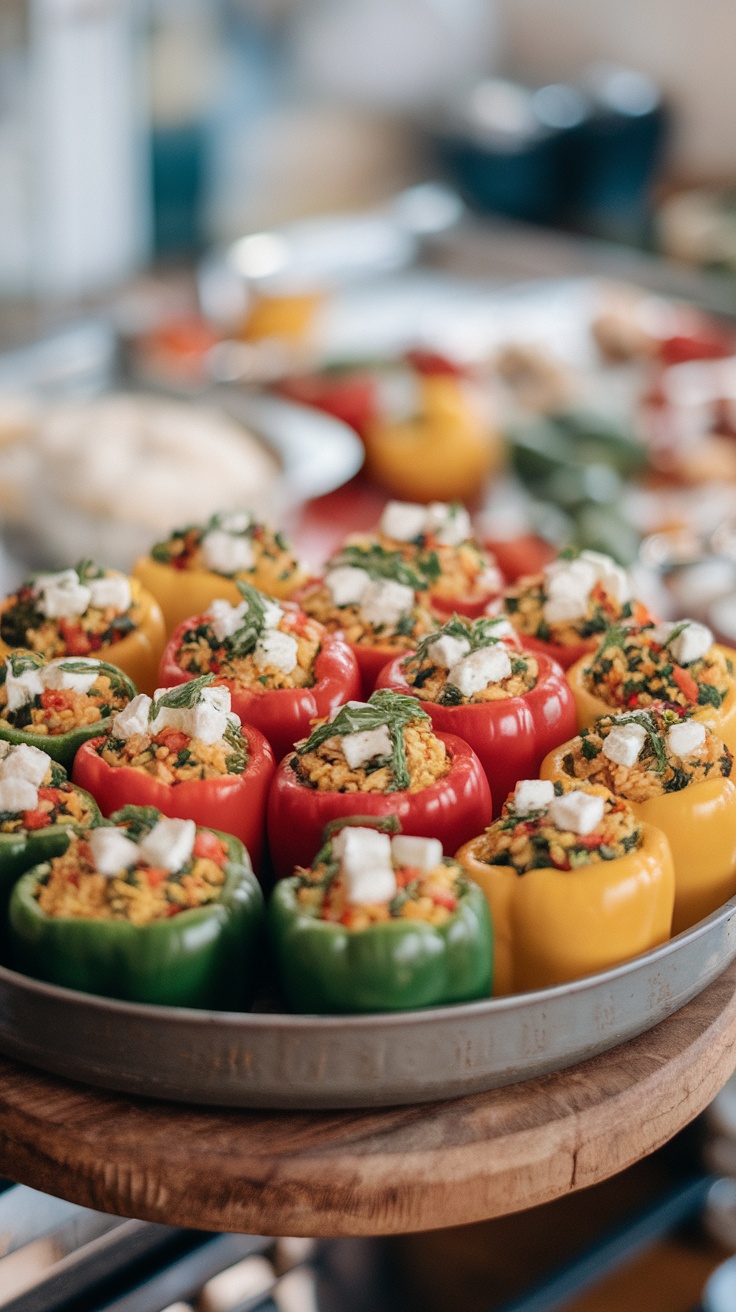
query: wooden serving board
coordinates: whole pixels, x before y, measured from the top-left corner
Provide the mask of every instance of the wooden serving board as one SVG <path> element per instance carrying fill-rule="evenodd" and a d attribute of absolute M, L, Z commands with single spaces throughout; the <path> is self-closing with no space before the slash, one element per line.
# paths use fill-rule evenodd
<path fill-rule="evenodd" d="M 528 1208 L 609 1177 L 662 1145 L 706 1106 L 736 1067 L 736 962 L 697 998 L 643 1036 L 571 1069 L 521 1084 L 434 1105 L 359 1112 L 261 1112 L 196 1108 L 106 1093 L 45 1075 L 6 1059 L 0 1059 L 0 1174 L 98 1210 L 149 1220 L 210 1230 L 323 1236 L 394 1234 L 463 1224 Z"/>

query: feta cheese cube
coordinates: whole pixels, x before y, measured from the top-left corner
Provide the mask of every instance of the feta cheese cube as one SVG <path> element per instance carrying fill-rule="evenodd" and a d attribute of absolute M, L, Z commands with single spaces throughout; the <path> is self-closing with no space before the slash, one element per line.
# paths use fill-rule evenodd
<path fill-rule="evenodd" d="M 117 613 L 123 613 L 130 607 L 132 599 L 131 586 L 128 578 L 121 574 L 112 574 L 103 578 L 90 580 L 87 585 L 91 595 L 91 605 L 101 609 L 113 608 Z"/>
<path fill-rule="evenodd" d="M 119 829 L 111 827 L 100 827 L 90 831 L 87 839 L 97 872 L 107 877 L 113 877 L 132 867 L 139 860 L 139 847 Z"/>
<path fill-rule="evenodd" d="M 72 618 L 83 614 L 88 608 L 91 598 L 90 588 L 80 582 L 76 570 L 70 569 L 53 573 L 37 575 L 33 582 L 37 598 L 36 604 L 40 612 L 47 618 Z"/>
<path fill-rule="evenodd" d="M 123 710 L 112 716 L 110 733 L 112 737 L 126 741 L 135 736 L 149 734 L 149 713 L 153 700 L 145 694 L 137 694 Z"/>
<path fill-rule="evenodd" d="M 488 565 L 482 569 L 476 581 L 476 586 L 490 592 L 501 592 L 504 586 L 504 579 L 502 574 L 498 567 L 494 565 Z"/>
<path fill-rule="evenodd" d="M 29 667 L 23 670 L 16 676 L 13 672 L 11 663 L 8 659 L 5 663 L 6 675 L 5 683 L 8 709 L 11 713 L 42 695 L 44 688 L 40 670 L 35 667 Z"/>
<path fill-rule="evenodd" d="M 398 890 L 391 857 L 391 843 L 389 835 L 375 829 L 346 825 L 333 840 L 333 852 L 341 862 L 341 873 L 345 882 L 346 898 L 350 904 L 374 904 L 390 901 Z"/>
<path fill-rule="evenodd" d="M 706 731 L 703 725 L 693 720 L 684 720 L 668 729 L 667 743 L 670 753 L 681 758 L 685 758 L 701 750 L 706 740 Z"/>
<path fill-rule="evenodd" d="M 230 534 L 242 534 L 247 532 L 253 522 L 253 517 L 249 511 L 245 510 L 233 510 L 219 513 L 216 518 L 217 526 L 221 529 Z"/>
<path fill-rule="evenodd" d="M 220 529 L 214 529 L 203 536 L 201 546 L 205 568 L 227 575 L 252 569 L 255 562 L 255 554 L 251 539 L 247 537 L 237 536 Z"/>
<path fill-rule="evenodd" d="M 425 872 L 432 870 L 442 862 L 443 850 L 440 840 L 433 838 L 427 838 L 398 834 L 391 839 L 391 848 L 394 863 L 399 867 L 413 867 Z"/>
<path fill-rule="evenodd" d="M 162 817 L 148 834 L 140 841 L 138 848 L 140 857 L 150 865 L 163 869 L 170 873 L 174 873 L 182 869 L 191 858 L 196 835 L 195 821 Z"/>
<path fill-rule="evenodd" d="M 545 811 L 554 798 L 554 786 L 551 781 L 543 780 L 521 780 L 516 783 L 513 800 L 515 812 L 519 815 L 524 816 L 536 811 Z"/>
<path fill-rule="evenodd" d="M 605 806 L 603 796 L 587 793 L 581 790 L 574 790 L 559 797 L 555 797 L 548 807 L 548 817 L 561 831 L 571 831 L 580 836 L 586 836 L 594 832 L 603 818 Z"/>
<path fill-rule="evenodd" d="M 713 632 L 704 624 L 693 621 L 688 621 L 685 627 L 669 642 L 669 649 L 675 661 L 681 665 L 687 665 L 704 657 L 714 643 Z"/>
<path fill-rule="evenodd" d="M 391 580 L 378 580 L 370 582 L 361 602 L 361 611 L 365 621 L 375 627 L 393 627 L 406 615 L 412 611 L 415 601 L 415 595 L 412 588 Z"/>
<path fill-rule="evenodd" d="M 611 761 L 624 767 L 632 767 L 638 759 L 647 736 L 646 731 L 642 726 L 634 723 L 619 725 L 614 725 L 604 740 L 602 747 L 602 753 Z"/>
<path fill-rule="evenodd" d="M 380 531 L 388 537 L 396 541 L 409 542 L 422 535 L 425 531 L 425 524 L 427 520 L 427 507 L 414 503 L 408 503 L 397 501 L 389 501 L 384 509 L 379 524 Z"/>
<path fill-rule="evenodd" d="M 590 593 L 596 582 L 596 572 L 593 566 L 588 562 L 579 559 L 568 562 L 552 562 L 545 572 L 545 591 L 547 595 L 542 607 L 545 620 L 549 623 L 560 623 L 569 622 L 582 617 L 587 613 Z"/>
<path fill-rule="evenodd" d="M 359 604 L 371 582 L 369 574 L 365 570 L 350 566 L 340 566 L 329 571 L 326 577 L 325 582 L 335 606 L 343 606 Z"/>
<path fill-rule="evenodd" d="M 42 680 L 45 688 L 60 690 L 70 690 L 80 693 L 87 693 L 99 677 L 99 663 L 92 658 L 78 657 L 73 658 L 67 657 L 51 661 L 42 672 Z M 88 668 L 83 672 L 66 668 L 71 662 L 75 665 L 82 664 Z"/>
<path fill-rule="evenodd" d="M 199 698 L 199 702 L 207 704 L 223 712 L 231 712 L 231 693 L 229 687 L 222 685 L 209 685 L 202 688 Z"/>
<path fill-rule="evenodd" d="M 5 740 L 0 740 L 0 761 L 2 761 L 8 754 L 12 749 L 10 743 Z"/>
<path fill-rule="evenodd" d="M 498 617 L 493 622 L 493 626 L 492 633 L 494 637 L 505 641 L 510 639 L 518 644 L 518 635 L 512 623 L 507 619 L 503 617 Z"/>
<path fill-rule="evenodd" d="M 277 628 L 285 613 L 282 607 L 275 602 L 260 594 L 264 603 L 264 628 L 268 629 Z"/>
<path fill-rule="evenodd" d="M 596 579 L 612 599 L 622 605 L 631 595 L 630 581 L 627 572 L 606 554 L 590 550 L 582 550 L 578 559 L 592 565 L 596 572 Z"/>
<path fill-rule="evenodd" d="M 459 689 L 463 696 L 468 697 L 484 689 L 491 683 L 499 682 L 511 674 L 511 660 L 507 649 L 500 644 L 479 649 L 464 658 L 448 671 L 447 681 Z"/>
<path fill-rule="evenodd" d="M 208 745 L 221 742 L 229 724 L 228 713 L 204 701 L 200 701 L 195 706 L 184 709 L 180 723 L 182 732 L 186 733 L 190 738 L 196 739 Z"/>
<path fill-rule="evenodd" d="M 269 629 L 264 632 L 257 642 L 253 655 L 254 662 L 259 670 L 272 665 L 285 674 L 290 674 L 297 665 L 298 643 L 294 637 L 277 629 Z"/>
<path fill-rule="evenodd" d="M 35 809 L 38 804 L 38 792 L 33 783 L 20 777 L 0 777 L 0 812 L 16 813 Z"/>
<path fill-rule="evenodd" d="M 218 642 L 222 643 L 235 634 L 242 625 L 244 619 L 248 609 L 248 603 L 244 601 L 237 606 L 233 606 L 227 601 L 223 599 L 215 599 L 206 613 L 206 617 Z"/>
<path fill-rule="evenodd" d="M 457 546 L 472 536 L 472 528 L 469 514 L 464 506 L 454 505 L 438 502 L 431 502 L 427 510 L 425 532 L 432 533 L 440 544 L 453 547 Z"/>
<path fill-rule="evenodd" d="M 658 645 L 664 645 L 668 640 L 670 636 L 677 626 L 673 621 L 661 621 L 647 631 L 651 639 Z"/>
<path fill-rule="evenodd" d="M 470 649 L 470 643 L 467 638 L 455 637 L 448 635 L 443 635 L 427 646 L 427 654 L 434 663 L 448 669 L 458 664 L 468 653 Z"/>
<path fill-rule="evenodd" d="M 20 744 L 12 747 L 0 762 L 0 777 L 22 779 L 27 781 L 37 788 L 42 784 L 50 765 L 50 757 L 43 751 L 28 744 Z"/>
<path fill-rule="evenodd" d="M 389 730 L 386 725 L 382 725 L 375 729 L 356 732 L 343 736 L 341 740 L 343 752 L 350 769 L 356 770 L 376 757 L 385 756 L 390 756 L 392 751 L 392 742 Z"/>

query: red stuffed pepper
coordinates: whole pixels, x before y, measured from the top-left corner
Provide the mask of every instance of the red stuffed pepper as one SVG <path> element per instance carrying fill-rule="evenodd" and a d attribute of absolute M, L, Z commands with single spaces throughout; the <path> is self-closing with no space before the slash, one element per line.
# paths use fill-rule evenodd
<path fill-rule="evenodd" d="M 518 780 L 535 776 L 547 752 L 566 739 L 567 731 L 576 726 L 575 701 L 562 669 L 546 655 L 523 651 L 507 619 L 489 617 L 472 622 L 455 617 L 435 633 L 422 641 L 416 652 L 394 661 L 381 672 L 377 686 L 415 697 L 431 718 L 435 730 L 456 735 L 471 745 L 485 770 L 495 802 L 494 815 L 499 814 L 503 802 Z"/>
<path fill-rule="evenodd" d="M 602 636 L 610 625 L 632 617 L 642 624 L 650 618 L 646 608 L 632 597 L 630 581 L 626 573 L 611 557 L 599 552 L 570 548 L 563 552 L 538 574 L 523 577 L 504 590 L 503 609 L 528 651 L 549 655 L 566 669 L 598 646 Z"/>
<path fill-rule="evenodd" d="M 465 742 L 451 735 L 433 733 L 430 718 L 414 699 L 386 691 L 377 691 L 366 704 L 347 704 L 332 720 L 317 727 L 279 767 L 271 789 L 268 806 L 269 844 L 276 878 L 291 876 L 296 866 L 308 866 L 321 844 L 322 829 L 329 820 L 358 813 L 368 816 L 396 816 L 406 832 L 439 839 L 447 856 L 487 823 L 493 811 L 489 785 L 475 753 Z"/>
<path fill-rule="evenodd" d="M 188 619 L 177 627 L 165 650 L 160 667 L 160 686 L 172 688 L 210 671 L 216 682 L 230 689 L 232 708 L 242 721 L 254 726 L 269 740 L 278 761 L 309 733 L 312 721 L 327 717 L 347 700 L 359 697 L 361 684 L 356 658 L 340 635 L 326 633 L 323 627 L 291 603 L 277 603 L 250 585 L 238 583 L 244 599 L 237 607 L 224 600 L 216 600 L 204 615 Z"/>
<path fill-rule="evenodd" d="M 231 710 L 228 689 L 211 687 L 213 676 L 208 675 L 171 690 L 160 690 L 155 700 L 141 694 L 120 714 L 113 717 L 108 735 L 89 740 L 75 758 L 73 781 L 91 793 L 106 817 L 126 805 L 153 806 L 172 818 L 193 819 L 197 824 L 231 833 L 244 843 L 256 871 L 262 866 L 267 796 L 276 766 L 271 747 L 259 731 L 247 724 L 243 725 Z"/>

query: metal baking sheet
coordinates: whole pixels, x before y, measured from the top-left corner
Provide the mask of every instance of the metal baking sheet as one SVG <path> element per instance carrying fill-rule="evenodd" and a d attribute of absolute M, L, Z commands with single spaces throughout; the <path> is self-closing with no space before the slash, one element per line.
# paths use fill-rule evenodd
<path fill-rule="evenodd" d="M 247 1108 L 322 1109 L 373 1107 L 436 1101 L 514 1083 L 570 1066 L 638 1035 L 660 1022 L 702 991 L 736 958 L 736 897 L 705 920 L 663 946 L 615 969 L 547 990 L 426 1011 L 352 1017 L 293 1016 L 285 1014 L 212 1012 L 131 1004 L 46 985 L 0 966 L 0 1051 L 46 1071 L 111 1090 L 182 1102 Z"/>

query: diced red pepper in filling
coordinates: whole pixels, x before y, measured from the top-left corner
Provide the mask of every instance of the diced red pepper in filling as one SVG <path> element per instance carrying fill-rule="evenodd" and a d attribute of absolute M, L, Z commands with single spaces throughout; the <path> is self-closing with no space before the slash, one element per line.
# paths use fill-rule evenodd
<path fill-rule="evenodd" d="M 167 877 L 167 873 L 164 869 L 151 867 L 146 870 L 147 881 L 152 888 L 155 888 L 166 882 Z"/>
<path fill-rule="evenodd" d="M 38 809 L 25 811 L 23 819 L 24 827 L 29 830 L 35 830 L 47 827 L 51 824 L 51 817 L 49 813 Z"/>
<path fill-rule="evenodd" d="M 73 695 L 72 690 L 63 690 L 45 689 L 41 695 L 41 704 L 44 710 L 55 710 L 59 711 L 65 709 L 71 705 Z"/>
<path fill-rule="evenodd" d="M 227 858 L 227 848 L 225 843 L 213 833 L 207 830 L 199 830 L 196 835 L 193 850 L 193 855 L 198 858 L 209 859 L 222 866 Z"/>
<path fill-rule="evenodd" d="M 698 685 L 691 675 L 684 669 L 676 664 L 673 668 L 673 678 L 676 684 L 681 691 L 691 702 L 698 702 Z"/>
<path fill-rule="evenodd" d="M 79 656 L 88 654 L 92 649 L 90 640 L 80 624 L 70 624 L 67 620 L 61 619 L 59 623 L 59 629 L 69 655 Z"/>
<path fill-rule="evenodd" d="M 457 907 L 457 897 L 449 891 L 441 890 L 436 890 L 431 893 L 433 902 L 437 905 L 445 908 L 449 911 L 454 911 Z"/>
<path fill-rule="evenodd" d="M 189 745 L 190 739 L 187 735 L 180 731 L 172 729 L 165 729 L 156 735 L 155 741 L 160 745 L 164 746 L 173 754 L 177 754 Z"/>

